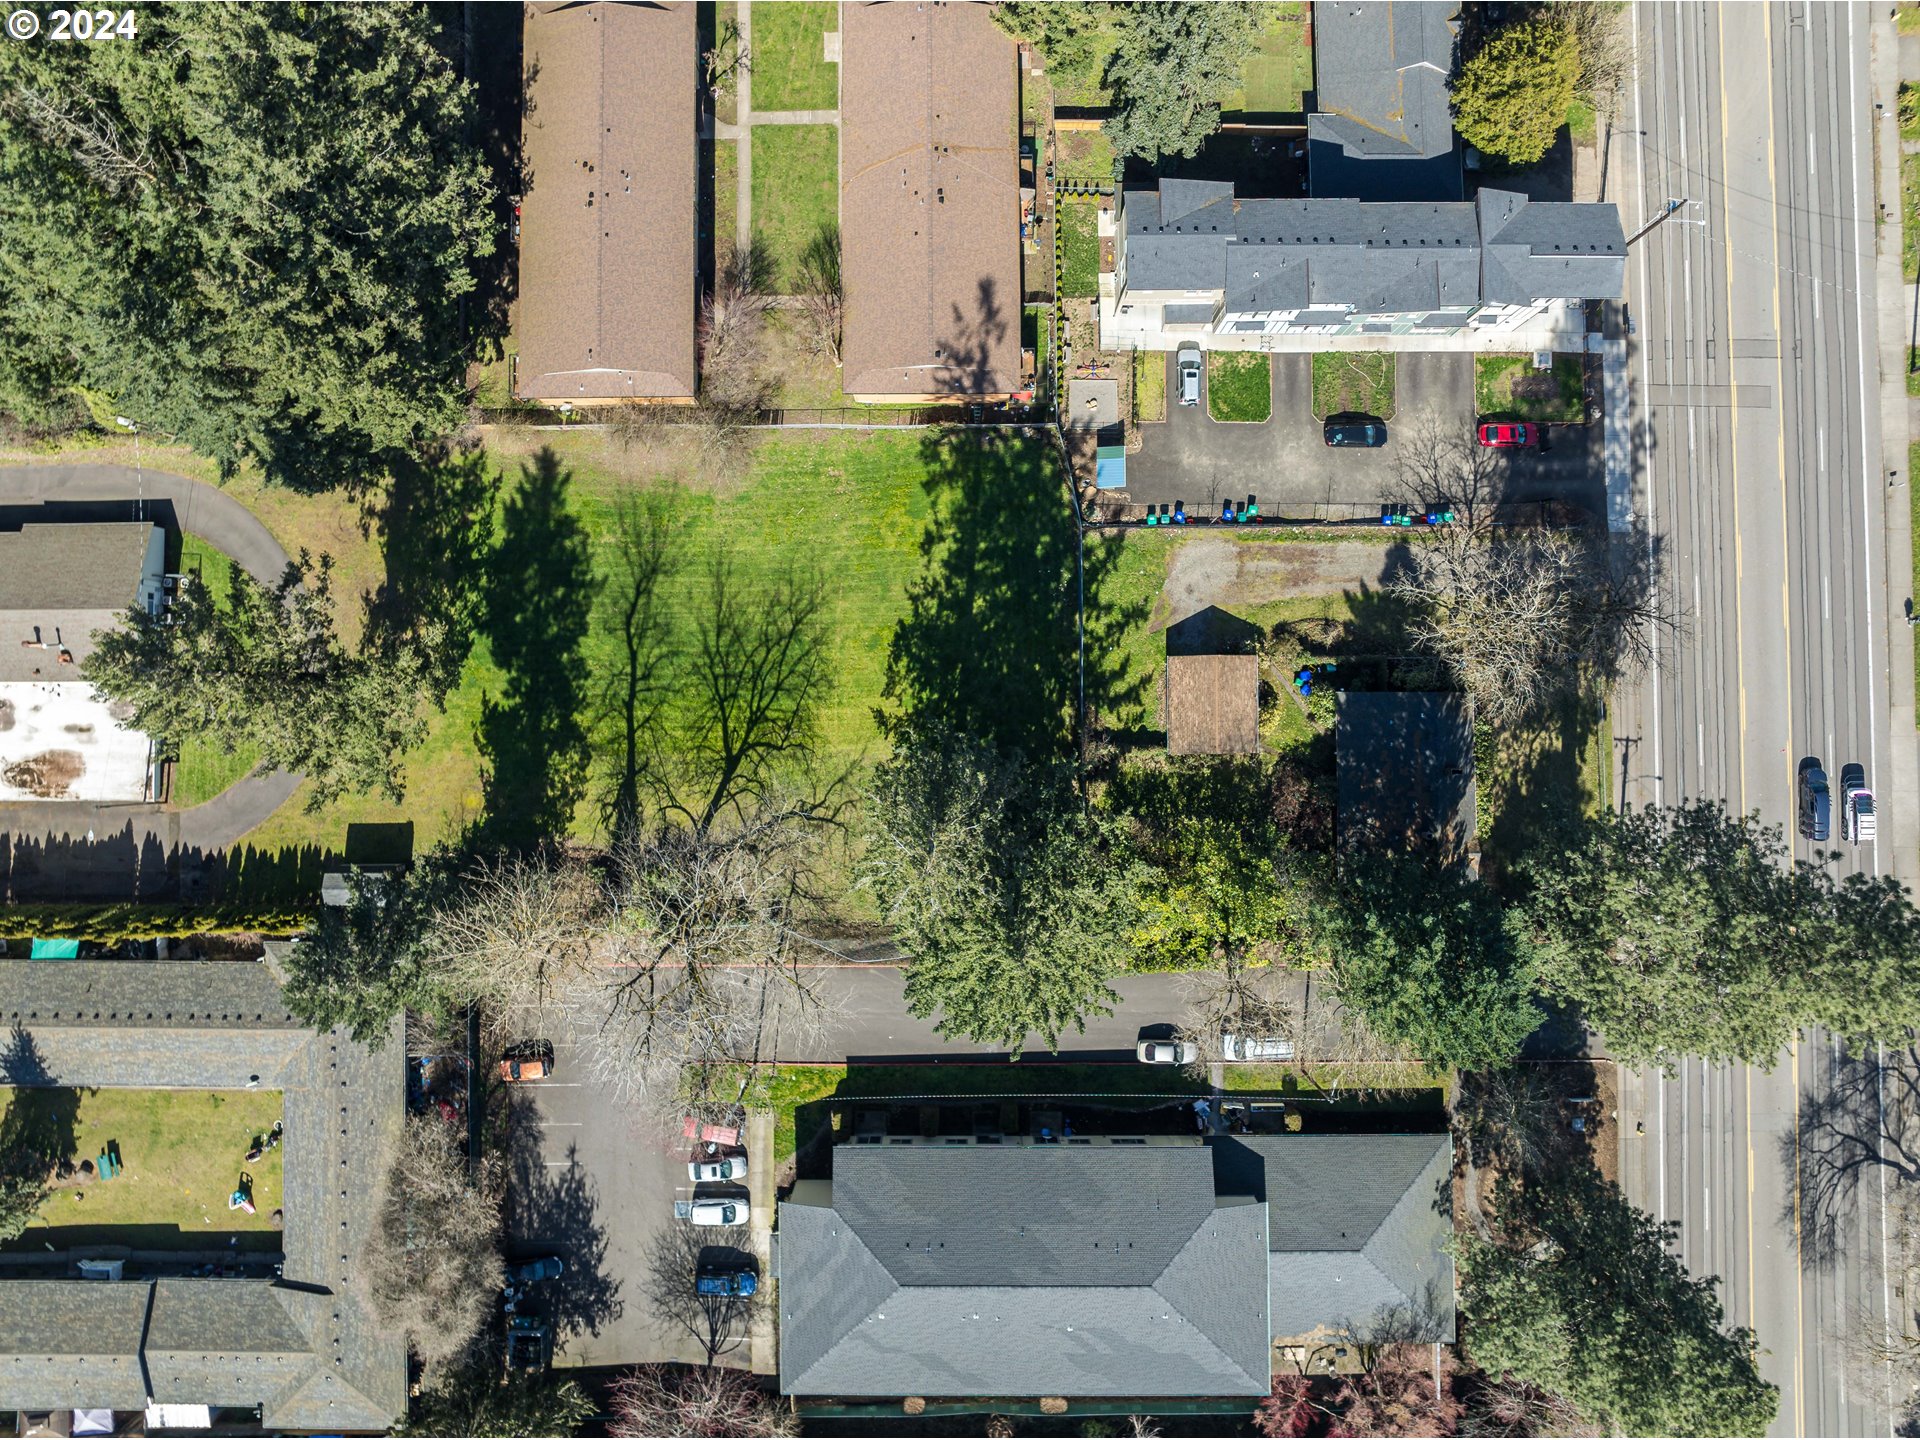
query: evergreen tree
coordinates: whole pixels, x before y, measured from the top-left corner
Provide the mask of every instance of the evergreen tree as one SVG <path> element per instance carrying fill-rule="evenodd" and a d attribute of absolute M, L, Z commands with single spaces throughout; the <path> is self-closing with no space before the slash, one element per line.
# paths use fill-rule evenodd
<path fill-rule="evenodd" d="M 471 96 L 443 53 L 429 6 L 293 4 L 142 6 L 132 42 L 0 45 L 0 405 L 31 421 L 67 410 L 76 391 L 90 397 L 96 415 L 123 414 L 229 464 L 252 455 L 275 476 L 317 486 L 353 480 L 379 452 L 407 450 L 462 424 L 464 347 L 458 324 L 458 298 L 473 286 L 471 266 L 493 248 L 490 188 L 478 153 L 466 138 Z"/>
<path fill-rule="evenodd" d="M 1124 967 L 1145 868 L 1130 856 L 1120 822 L 1084 813 L 1065 766 L 1040 766 L 943 731 L 904 735 L 894 757 L 878 769 L 871 798 L 872 829 L 862 867 L 862 883 L 876 895 L 894 932 L 910 955 L 905 987 L 909 1011 L 920 1018 L 935 1016 L 939 1033 L 1020 1052 L 1031 1032 L 1053 1049 L 1068 1026 L 1083 1030 L 1087 1013 L 1109 1013 L 1116 996 L 1108 982 Z"/>
<path fill-rule="evenodd" d="M 1222 100 L 1240 82 L 1241 69 L 1261 23 L 1261 5 L 1238 0 L 1199 4 L 1176 0 L 1138 0 L 1117 8 L 1118 43 L 1106 66 L 1106 82 L 1113 97 L 1113 112 L 1105 127 L 1116 154 L 1138 156 L 1152 164 L 1163 156 L 1192 156 L 1220 126 Z"/>
<path fill-rule="evenodd" d="M 1578 827 L 1566 844 L 1527 864 L 1523 873 L 1533 892 L 1527 908 L 1537 933 L 1541 985 L 1578 1005 L 1618 1061 L 1671 1065 L 1681 1054 L 1769 1065 L 1803 1025 L 1819 1024 L 1860 1039 L 1897 1039 L 1920 1020 L 1920 915 L 1897 880 L 1856 875 L 1837 882 L 1825 866 L 1794 865 L 1777 829 L 1703 801 L 1675 807 L 1606 815 Z"/>
<path fill-rule="evenodd" d="M 450 892 L 451 867 L 438 851 L 407 871 L 373 875 L 354 870 L 349 879 L 349 902 L 344 906 L 323 906 L 315 926 L 288 953 L 289 976 L 284 991 L 289 1009 L 305 1023 L 322 1030 L 344 1025 L 357 1041 L 376 1049 L 385 1041 L 393 1018 L 407 1009 L 432 1009 L 449 1002 L 436 984 L 423 953 L 422 940 L 436 908 Z"/>
<path fill-rule="evenodd" d="M 1752 1332 L 1726 1329 L 1713 1278 L 1694 1279 L 1669 1249 L 1673 1225 L 1663 1226 L 1628 1203 L 1619 1190 L 1588 1167 L 1573 1165 L 1502 1189 L 1495 1206 L 1496 1239 L 1467 1235 L 1461 1242 L 1463 1326 L 1471 1359 L 1493 1377 L 1509 1376 L 1565 1397 L 1584 1415 L 1616 1433 L 1639 1435 L 1764 1435 L 1777 1410 L 1778 1391 L 1755 1370 Z"/>
<path fill-rule="evenodd" d="M 1464 140 L 1490 157 L 1513 166 L 1531 165 L 1543 158 L 1564 122 L 1582 72 L 1577 36 L 1555 6 L 1546 6 L 1495 31 L 1460 68 L 1451 88 L 1455 127 Z"/>
<path fill-rule="evenodd" d="M 1346 862 L 1321 924 L 1341 997 L 1360 1011 L 1380 1038 L 1407 1048 L 1436 1069 L 1490 1070 L 1510 1064 L 1541 1019 L 1533 998 L 1532 952 L 1519 917 L 1505 912 L 1496 893 L 1463 872 L 1384 854 Z"/>
<path fill-rule="evenodd" d="M 121 625 L 100 635 L 81 672 L 110 700 L 131 706 L 130 724 L 176 748 L 187 737 L 203 738 L 230 753 L 251 746 L 266 765 L 304 774 L 311 783 L 309 808 L 316 808 L 348 792 L 379 791 L 397 802 L 401 797 L 400 758 L 424 736 L 425 665 L 433 640 L 384 653 L 349 654 L 335 636 L 328 556 L 316 565 L 304 551 L 271 590 L 237 567 L 224 597 L 204 585 L 189 585 L 166 613 L 157 617 L 137 606 L 128 611 Z"/>

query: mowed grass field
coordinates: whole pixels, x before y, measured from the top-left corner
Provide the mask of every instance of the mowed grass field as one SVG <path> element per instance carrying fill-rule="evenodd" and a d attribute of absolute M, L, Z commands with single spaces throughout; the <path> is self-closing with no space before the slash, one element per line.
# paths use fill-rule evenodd
<path fill-rule="evenodd" d="M 227 1236 L 239 1231 L 243 1248 L 279 1248 L 271 1215 L 282 1203 L 282 1148 L 249 1163 L 244 1156 L 282 1117 L 282 1097 L 278 1091 L 218 1091 L 22 1089 L 0 1088 L 0 1133 L 19 1138 L 34 1154 L 61 1147 L 76 1166 L 116 1144 L 124 1168 L 113 1180 L 90 1178 L 54 1188 L 29 1228 L 6 1249 L 116 1243 L 142 1248 L 199 1248 L 225 1244 Z M 242 1172 L 251 1176 L 255 1215 L 227 1207 Z"/>
<path fill-rule="evenodd" d="M 751 224 L 756 243 L 765 247 L 777 287 L 793 286 L 800 256 L 822 231 L 838 224 L 838 127 L 833 125 L 796 125 L 772 124 L 751 127 Z"/>
<path fill-rule="evenodd" d="M 751 6 L 751 98 L 754 109 L 774 111 L 836 109 L 838 102 L 839 65 L 824 60 L 825 33 L 838 28 L 838 6 L 827 0 L 779 0 L 779 4 L 757 0 Z"/>
<path fill-rule="evenodd" d="M 924 432 L 810 433 L 762 440 L 746 475 L 718 486 L 661 482 L 607 435 L 592 432 L 531 434 L 504 431 L 495 436 L 489 459 L 502 478 L 501 501 L 511 496 L 524 466 L 546 445 L 570 473 L 569 506 L 586 528 L 596 570 L 608 567 L 620 501 L 648 485 L 669 483 L 682 571 L 674 592 L 683 618 L 711 557 L 725 550 L 741 586 L 765 586 L 792 566 L 816 569 L 825 582 L 829 666 L 834 686 L 820 716 L 822 762 L 832 770 L 879 760 L 887 752 L 876 722 L 894 627 L 908 611 L 908 588 L 926 571 L 920 547 L 931 514 Z M 486 696 L 500 698 L 505 680 L 480 636 L 443 714 L 434 715 L 428 738 L 404 763 L 406 798 L 398 807 L 373 796 L 349 797 L 309 816 L 300 793 L 247 839 L 261 848 L 311 844 L 343 850 L 349 825 L 413 822 L 416 852 L 456 833 L 484 811 L 482 764 L 476 737 Z M 585 692 L 595 696 L 617 669 L 614 642 L 596 605 L 594 626 L 582 651 Z M 574 818 L 576 838 L 596 838 L 597 814 L 590 795 Z M 1034 463 L 1052 463 L 1043 447 L 1035 446 Z"/>

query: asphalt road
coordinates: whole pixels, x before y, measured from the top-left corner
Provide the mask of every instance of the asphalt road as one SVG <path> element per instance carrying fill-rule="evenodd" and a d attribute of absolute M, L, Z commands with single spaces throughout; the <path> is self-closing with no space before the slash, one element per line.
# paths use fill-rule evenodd
<path fill-rule="evenodd" d="M 1881 796 L 1883 839 L 1877 850 L 1846 847 L 1840 870 L 1886 870 L 1913 796 L 1891 793 L 1887 576 L 1881 551 L 1887 490 L 1880 432 L 1870 24 L 1892 45 L 1885 13 L 1863 6 L 1666 4 L 1631 6 L 1639 73 L 1610 156 L 1629 235 L 1674 197 L 1688 202 L 1633 247 L 1627 284 L 1637 328 L 1630 354 L 1638 518 L 1687 626 L 1644 681 L 1617 697 L 1614 724 L 1617 793 L 1628 804 L 1713 797 L 1793 832 L 1796 764 L 1818 755 L 1831 776 L 1857 759 Z M 1794 1193 L 1801 1103 L 1825 1084 L 1834 1042 L 1814 1032 L 1767 1070 L 1686 1063 L 1677 1076 L 1622 1076 L 1622 1183 L 1639 1205 L 1679 1226 L 1679 1250 L 1693 1273 L 1718 1275 L 1730 1321 L 1755 1329 L 1762 1373 L 1782 1389 L 1773 1435 L 1890 1434 L 1890 1396 L 1845 1361 L 1841 1336 L 1886 1314 L 1878 1192 L 1863 1192 L 1830 1261 L 1814 1255 Z"/>

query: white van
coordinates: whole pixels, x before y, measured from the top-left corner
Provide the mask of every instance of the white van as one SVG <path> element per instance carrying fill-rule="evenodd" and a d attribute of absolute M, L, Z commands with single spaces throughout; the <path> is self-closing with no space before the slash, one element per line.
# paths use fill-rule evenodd
<path fill-rule="evenodd" d="M 1292 1060 L 1296 1048 L 1291 1040 L 1276 1037 L 1266 1038 L 1247 1037 L 1228 1034 L 1222 1036 L 1221 1047 L 1224 1059 L 1230 1061 L 1262 1062 Z"/>

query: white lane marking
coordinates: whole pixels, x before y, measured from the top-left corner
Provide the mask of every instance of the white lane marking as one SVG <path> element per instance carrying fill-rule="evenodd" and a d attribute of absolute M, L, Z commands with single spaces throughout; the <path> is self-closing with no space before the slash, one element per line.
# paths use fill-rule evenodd
<path fill-rule="evenodd" d="M 536 1123 L 542 1127 L 579 1128 L 585 1122 L 567 1122 L 547 1120 L 542 1120 Z"/>

